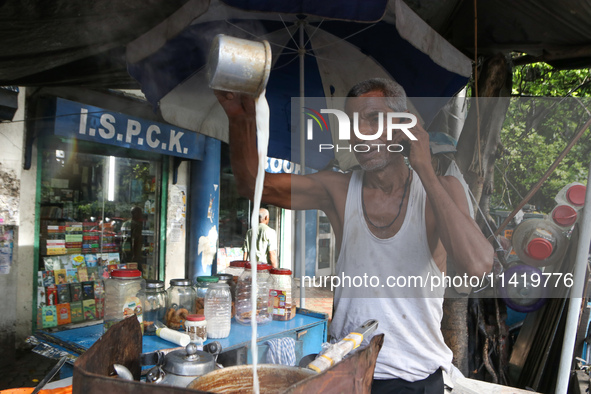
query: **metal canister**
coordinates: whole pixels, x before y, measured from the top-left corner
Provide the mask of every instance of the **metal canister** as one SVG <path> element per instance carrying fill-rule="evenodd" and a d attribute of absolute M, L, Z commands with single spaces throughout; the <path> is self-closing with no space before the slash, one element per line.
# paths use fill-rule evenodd
<path fill-rule="evenodd" d="M 164 356 L 164 362 L 162 366 L 158 365 L 152 368 L 148 373 L 146 377 L 147 382 L 179 387 L 185 387 L 195 379 L 212 371 L 216 368 L 214 358 L 211 354 L 198 350 L 197 345 L 190 343 L 186 348 L 170 352 Z"/>
<path fill-rule="evenodd" d="M 210 88 L 220 90 L 245 93 L 257 97 L 265 89 L 270 72 L 272 57 L 270 46 L 267 41 L 252 41 L 221 34 L 214 38 L 210 49 L 207 67 L 207 74 Z"/>

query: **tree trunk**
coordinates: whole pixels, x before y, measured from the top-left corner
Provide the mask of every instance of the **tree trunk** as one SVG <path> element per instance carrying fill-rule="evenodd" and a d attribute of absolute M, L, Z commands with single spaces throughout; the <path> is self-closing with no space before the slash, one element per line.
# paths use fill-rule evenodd
<path fill-rule="evenodd" d="M 483 168 L 484 172 L 483 177 L 482 193 L 480 198 L 479 205 L 486 218 L 481 215 L 474 216 L 480 219 L 477 221 L 487 237 L 491 235 L 488 227 L 483 224 L 486 219 L 490 224 L 495 222 L 489 215 L 490 207 L 490 198 L 493 192 L 496 156 L 499 145 L 501 144 L 500 133 L 510 101 L 509 97 L 510 91 L 510 86 L 509 89 L 501 89 L 501 94 L 506 94 L 506 96 L 495 99 L 489 99 L 495 101 L 494 106 L 491 111 L 490 123 L 486 126 L 489 130 L 488 137 L 483 148 L 482 158 L 485 160 Z"/>
<path fill-rule="evenodd" d="M 483 225 L 482 216 L 477 214 L 478 206 L 488 217 L 490 196 L 493 190 L 494 170 L 497 149 L 500 143 L 500 133 L 508 107 L 512 81 L 511 74 L 511 68 L 504 56 L 499 54 L 485 61 L 478 81 L 479 91 L 478 103 L 472 97 L 469 112 L 457 145 L 456 161 L 476 200 L 474 204 L 475 216 L 479 221 L 485 235 L 491 235 L 489 230 Z M 469 363 L 468 344 L 468 299 L 445 299 L 444 304 L 444 314 L 442 322 L 442 331 L 446 342 L 453 352 L 454 356 L 453 362 L 455 366 L 468 376 Z"/>
<path fill-rule="evenodd" d="M 459 167 L 476 199 L 474 206 L 480 205 L 484 193 L 486 201 L 492 190 L 492 177 L 494 173 L 494 164 L 497 147 L 500 141 L 500 132 L 508 105 L 511 85 L 511 69 L 505 57 L 500 53 L 484 61 L 481 73 L 478 79 L 479 92 L 478 103 L 475 99 L 471 104 L 467 119 L 458 142 L 456 158 Z M 485 202 L 486 207 L 489 202 Z"/>
<path fill-rule="evenodd" d="M 441 325 L 445 343 L 453 352 L 453 357 L 452 362 L 465 376 L 469 376 L 468 351 L 468 327 L 467 320 L 468 298 L 445 298 L 443 305 L 443 317 Z"/>

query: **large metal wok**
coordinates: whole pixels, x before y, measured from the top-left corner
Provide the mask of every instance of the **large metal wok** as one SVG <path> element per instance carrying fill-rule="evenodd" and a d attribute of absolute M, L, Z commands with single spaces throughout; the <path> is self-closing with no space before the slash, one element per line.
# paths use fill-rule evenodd
<path fill-rule="evenodd" d="M 209 373 L 196 379 L 186 387 L 207 392 L 222 393 L 251 393 L 253 384 L 253 370 L 252 365 L 241 365 L 221 369 Z M 291 386 L 307 378 L 318 375 L 317 373 L 307 368 L 292 367 L 282 365 L 266 364 L 257 365 L 257 371 L 261 390 L 260 394 L 267 394 L 282 393 Z"/>

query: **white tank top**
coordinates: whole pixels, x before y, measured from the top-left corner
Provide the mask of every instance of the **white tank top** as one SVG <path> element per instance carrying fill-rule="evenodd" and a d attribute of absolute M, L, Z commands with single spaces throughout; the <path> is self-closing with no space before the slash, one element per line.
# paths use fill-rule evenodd
<path fill-rule="evenodd" d="M 375 287 L 375 278 L 371 286 L 362 286 L 353 290 L 340 287 L 335 289 L 335 310 L 329 330 L 333 339 L 341 339 L 369 319 L 377 319 L 379 323 L 375 334 L 385 333 L 384 344 L 379 354 L 374 374 L 374 379 L 388 379 L 399 378 L 409 381 L 417 381 L 425 378 L 440 368 L 447 371 L 451 370 L 452 353 L 445 343 L 440 328 L 443 313 L 442 309 L 444 288 L 440 287 L 433 291 L 417 286 L 401 289 L 382 288 L 389 276 L 426 277 L 441 274 L 433 259 L 428 245 L 425 221 L 426 193 L 418 176 L 413 174 L 409 195 L 409 201 L 403 224 L 397 234 L 387 239 L 381 239 L 372 234 L 363 216 L 361 199 L 363 171 L 354 171 L 350 181 L 346 203 L 342 244 L 335 273 L 341 278 L 350 277 L 355 285 L 354 276 L 379 277 L 380 284 Z M 371 338 L 366 338 L 365 346 Z"/>

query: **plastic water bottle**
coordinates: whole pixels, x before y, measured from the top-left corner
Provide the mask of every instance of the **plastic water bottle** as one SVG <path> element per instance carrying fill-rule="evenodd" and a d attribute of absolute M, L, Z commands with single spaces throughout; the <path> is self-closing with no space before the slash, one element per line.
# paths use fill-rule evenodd
<path fill-rule="evenodd" d="M 207 336 L 214 339 L 225 338 L 229 336 L 231 328 L 231 320 L 232 316 L 231 312 L 232 304 L 232 299 L 229 286 L 225 283 L 211 283 L 205 296 L 205 303 L 204 312 L 207 323 Z"/>

